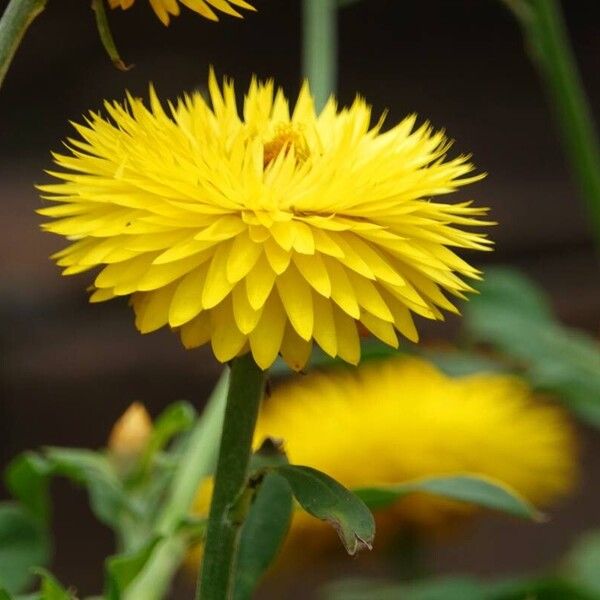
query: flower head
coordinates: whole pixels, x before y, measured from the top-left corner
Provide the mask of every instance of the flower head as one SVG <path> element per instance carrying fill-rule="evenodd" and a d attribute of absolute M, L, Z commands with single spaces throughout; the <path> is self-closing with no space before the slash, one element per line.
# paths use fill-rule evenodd
<path fill-rule="evenodd" d="M 154 11 L 164 25 L 168 25 L 170 20 L 170 16 L 178 16 L 180 11 L 179 2 L 197 13 L 210 20 L 217 21 L 218 17 L 215 10 L 234 16 L 239 17 L 243 16 L 233 6 L 250 10 L 255 10 L 253 6 L 244 0 L 149 0 Z M 135 0 L 109 0 L 110 7 L 114 9 L 119 7 L 124 10 L 128 9 L 134 4 Z"/>
<path fill-rule="evenodd" d="M 536 400 L 527 385 L 521 379 L 501 374 L 479 374 L 455 378 L 448 377 L 423 359 L 398 358 L 390 360 L 365 363 L 355 370 L 340 368 L 297 378 L 276 388 L 262 406 L 253 445 L 258 448 L 267 436 L 282 439 L 290 462 L 314 467 L 330 475 L 350 489 L 392 484 L 428 477 L 469 473 L 487 477 L 504 483 L 538 506 L 545 506 L 572 489 L 577 471 L 574 432 L 565 414 L 559 409 Z M 419 494 L 399 500 L 393 507 L 376 511 L 378 547 L 404 527 L 435 533 L 471 515 L 475 509 L 468 505 Z M 335 534 L 330 535 L 330 527 L 298 510 L 295 514 L 286 552 L 310 554 L 309 548 L 322 550 L 335 543 Z M 210 485 L 202 485 L 195 509 L 200 515 L 208 511 Z"/>
<path fill-rule="evenodd" d="M 461 299 L 470 288 L 461 277 L 478 278 L 478 271 L 456 255 L 452 248 L 489 249 L 487 236 L 463 228 L 488 224 L 480 218 L 487 211 L 464 202 L 453 204 L 431 200 L 478 179 L 466 156 L 446 160 L 450 142 L 426 123 L 415 129 L 415 115 L 384 132 L 382 119 L 372 127 L 370 107 L 359 97 L 350 108 L 338 109 L 333 98 L 318 115 L 307 84 L 303 86 L 293 111 L 274 83 L 252 81 L 239 116 L 232 82 L 226 81 L 221 90 L 212 72 L 209 83 L 212 108 L 199 93 L 185 96 L 165 112 L 152 89 L 149 108 L 129 95 L 127 104 L 105 103 L 107 118 L 92 112 L 84 125 L 74 125 L 80 137 L 68 140 L 69 154 L 53 155 L 61 170 L 50 173 L 61 181 L 39 187 L 55 205 L 38 211 L 54 219 L 42 227 L 67 238 L 72 244 L 54 256 L 66 275 L 102 267 L 94 282 L 91 302 L 131 295 L 138 330 L 145 333 L 167 325 L 178 330 L 186 348 L 210 342 L 218 360 L 227 361 L 250 350 L 259 366 L 267 369 L 280 353 L 293 369 L 302 369 L 315 342 L 328 354 L 356 364 L 360 357 L 358 324 L 391 346 L 398 346 L 396 331 L 416 342 L 418 335 L 410 312 L 432 319 L 443 319 L 441 309 L 457 311 L 444 292 Z"/>

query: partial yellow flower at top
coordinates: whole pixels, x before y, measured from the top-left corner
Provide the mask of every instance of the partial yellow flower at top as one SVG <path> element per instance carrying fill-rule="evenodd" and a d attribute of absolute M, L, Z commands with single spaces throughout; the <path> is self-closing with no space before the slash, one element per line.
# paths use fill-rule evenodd
<path fill-rule="evenodd" d="M 253 6 L 244 0 L 149 0 L 151 6 L 158 17 L 164 25 L 168 25 L 170 20 L 170 16 L 178 16 L 180 11 L 179 2 L 204 17 L 211 20 L 217 21 L 218 17 L 214 9 L 221 11 L 232 16 L 241 17 L 242 15 L 232 7 L 234 6 L 245 9 L 252 10 L 256 10 Z M 135 0 L 108 0 L 110 7 L 114 9 L 119 7 L 124 10 L 128 9 L 134 4 Z"/>
<path fill-rule="evenodd" d="M 410 311 L 430 319 L 444 319 L 441 310 L 458 311 L 443 292 L 459 298 L 472 289 L 462 278 L 478 278 L 479 272 L 458 256 L 453 249 L 487 250 L 491 243 L 484 234 L 464 229 L 489 224 L 481 218 L 487 209 L 472 207 L 470 202 L 448 203 L 433 199 L 479 179 L 466 156 L 445 159 L 451 143 L 427 124 L 415 128 L 415 115 L 384 132 L 382 118 L 372 127 L 370 107 L 358 96 L 350 108 L 338 109 L 333 97 L 318 115 L 307 83 L 303 86 L 293 111 L 273 82 L 252 81 L 239 115 L 232 81 L 226 81 L 221 90 L 212 71 L 209 80 L 211 107 L 199 92 L 184 97 L 165 111 L 152 89 L 149 108 L 129 95 L 127 104 L 105 103 L 107 118 L 92 112 L 84 124 L 74 125 L 80 138 L 67 140 L 68 154 L 54 154 L 59 170 L 50 173 L 60 182 L 39 187 L 55 205 L 38 211 L 54 219 L 42 228 L 66 237 L 71 243 L 54 257 L 67 275 L 102 267 L 93 284 L 92 303 L 131 295 L 138 329 L 145 334 L 167 325 L 180 331 L 184 346 L 191 348 L 210 342 L 217 359 L 223 362 L 250 351 L 260 367 L 267 369 L 280 353 L 293 369 L 302 369 L 315 342 L 328 354 L 356 364 L 360 357 L 358 324 L 388 344 L 398 346 L 397 331 L 415 342 L 418 336 Z"/>
<path fill-rule="evenodd" d="M 527 385 L 521 379 L 501 374 L 479 374 L 455 378 L 448 377 L 427 361 L 414 358 L 400 358 L 390 360 L 365 363 L 356 370 L 341 368 L 296 378 L 278 388 L 262 404 L 253 447 L 258 448 L 267 436 L 282 439 L 290 462 L 316 468 L 330 475 L 349 488 L 394 484 L 427 477 L 470 473 L 483 476 L 502 482 L 539 507 L 545 507 L 571 490 L 577 477 L 577 457 L 574 431 L 562 410 L 536 400 Z M 474 513 L 473 506 L 416 493 L 399 501 L 390 508 L 376 511 L 377 526 L 376 549 L 401 530 L 411 528 L 421 532 L 438 532 Z M 306 554 L 338 544 L 330 526 L 298 510 L 295 514 L 286 552 Z M 206 514 L 209 504 L 211 485 L 203 484 L 200 489 L 195 509 L 198 514 Z"/>

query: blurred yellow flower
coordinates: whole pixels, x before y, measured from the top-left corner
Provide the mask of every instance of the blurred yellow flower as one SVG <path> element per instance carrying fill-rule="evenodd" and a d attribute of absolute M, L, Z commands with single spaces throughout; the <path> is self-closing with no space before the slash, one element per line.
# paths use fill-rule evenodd
<path fill-rule="evenodd" d="M 574 432 L 567 418 L 560 409 L 535 400 L 526 384 L 515 377 L 497 374 L 480 374 L 452 379 L 424 360 L 412 358 L 399 359 L 366 363 L 356 370 L 340 369 L 298 377 L 276 389 L 264 403 L 259 417 L 254 444 L 257 449 L 266 437 L 281 438 L 291 463 L 311 466 L 327 473 L 349 488 L 393 484 L 426 477 L 467 473 L 482 475 L 504 483 L 541 508 L 572 490 L 577 472 Z M 476 511 L 472 506 L 416 493 L 399 501 L 393 507 L 376 512 L 378 547 L 404 528 L 438 533 Z M 296 558 L 337 543 L 335 534 L 328 525 L 298 510 L 295 514 L 285 553 L 292 552 Z M 209 504 L 210 484 L 201 486 L 195 509 L 198 514 L 206 514 Z"/>
<path fill-rule="evenodd" d="M 178 16 L 180 11 L 179 2 L 204 17 L 211 20 L 217 21 L 218 17 L 214 9 L 221 11 L 232 16 L 241 17 L 242 15 L 233 8 L 234 6 L 250 10 L 255 10 L 253 6 L 244 0 L 149 0 L 151 6 L 158 17 L 164 25 L 168 25 L 170 20 L 170 16 Z M 108 0 L 111 8 L 120 8 L 124 10 L 128 9 L 134 4 L 135 0 Z"/>
<path fill-rule="evenodd" d="M 131 404 L 122 416 L 117 421 L 113 427 L 108 440 L 108 448 L 113 455 L 129 459 L 140 455 L 145 449 L 151 435 L 153 426 L 151 418 L 143 404 L 136 402 Z"/>
<path fill-rule="evenodd" d="M 445 160 L 451 142 L 426 124 L 415 129 L 415 115 L 382 133 L 383 119 L 371 128 L 371 109 L 359 96 L 350 107 L 339 110 L 333 97 L 318 115 L 306 83 L 292 112 L 282 91 L 271 82 L 252 81 L 239 116 L 232 82 L 226 81 L 221 90 L 212 71 L 209 86 L 212 109 L 199 93 L 185 96 L 166 112 L 151 89 L 149 110 L 140 99 L 129 96 L 127 105 L 105 103 L 110 120 L 92 112 L 84 125 L 74 125 L 81 138 L 67 140 L 70 153 L 53 155 L 61 170 L 50 173 L 60 182 L 39 187 L 55 205 L 38 212 L 55 219 L 42 228 L 64 236 L 72 243 L 54 257 L 67 275 L 103 267 L 94 282 L 93 303 L 131 294 L 138 329 L 145 334 L 166 325 L 179 329 L 184 346 L 191 348 L 210 342 L 217 359 L 223 362 L 250 351 L 262 369 L 271 366 L 279 352 L 294 370 L 304 367 L 314 341 L 328 354 L 356 364 L 361 356 L 357 323 L 389 345 L 398 346 L 396 330 L 415 342 L 418 336 L 410 311 L 431 319 L 444 319 L 440 309 L 457 311 L 442 291 L 459 298 L 472 289 L 460 277 L 478 278 L 478 271 L 457 256 L 451 248 L 486 250 L 491 243 L 484 234 L 466 231 L 462 228 L 490 224 L 480 219 L 487 209 L 471 207 L 470 202 L 451 204 L 431 200 L 481 178 L 465 156 Z"/>

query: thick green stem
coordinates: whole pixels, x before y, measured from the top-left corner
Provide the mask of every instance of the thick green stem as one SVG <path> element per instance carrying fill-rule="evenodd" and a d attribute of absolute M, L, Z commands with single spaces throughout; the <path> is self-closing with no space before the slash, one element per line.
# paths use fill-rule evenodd
<path fill-rule="evenodd" d="M 583 86 L 558 0 L 505 0 L 513 9 L 528 36 L 533 61 L 540 71 L 554 105 L 567 156 L 588 208 L 592 232 L 600 249 L 600 149 L 588 101 Z"/>
<path fill-rule="evenodd" d="M 303 0 L 303 73 L 310 83 L 317 110 L 322 109 L 330 95 L 336 91 L 337 81 L 338 30 L 337 23 L 338 0 Z"/>
<path fill-rule="evenodd" d="M 231 367 L 230 382 L 211 506 L 204 555 L 196 597 L 205 600 L 231 600 L 233 593 L 234 575 L 239 543 L 239 535 L 242 523 L 241 519 L 233 518 L 232 510 L 246 485 L 254 431 L 260 403 L 264 393 L 265 374 L 255 363 L 250 353 L 234 359 Z"/>
<path fill-rule="evenodd" d="M 10 0 L 0 20 L 0 88 L 15 54 L 28 28 L 35 18 L 44 10 L 47 0 Z"/>

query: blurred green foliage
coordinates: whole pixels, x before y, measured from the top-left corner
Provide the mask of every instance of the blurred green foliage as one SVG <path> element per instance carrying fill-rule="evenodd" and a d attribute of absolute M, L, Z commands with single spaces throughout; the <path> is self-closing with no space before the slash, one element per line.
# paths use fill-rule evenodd
<path fill-rule="evenodd" d="M 510 268 L 491 268 L 486 273 L 485 279 L 478 287 L 479 294 L 464 306 L 464 332 L 470 344 L 485 344 L 499 353 L 497 357 L 524 376 L 535 389 L 551 393 L 581 418 L 596 427 L 600 426 L 600 347 L 597 341 L 582 332 L 564 326 L 555 317 L 543 292 L 525 276 Z"/>
<path fill-rule="evenodd" d="M 577 541 L 560 566 L 548 573 L 539 575 L 487 581 L 470 576 L 452 576 L 426 579 L 409 582 L 401 582 L 370 580 L 344 580 L 333 584 L 323 589 L 321 596 L 323 600 L 418 600 L 600 600 L 600 530 L 585 535 Z"/>

